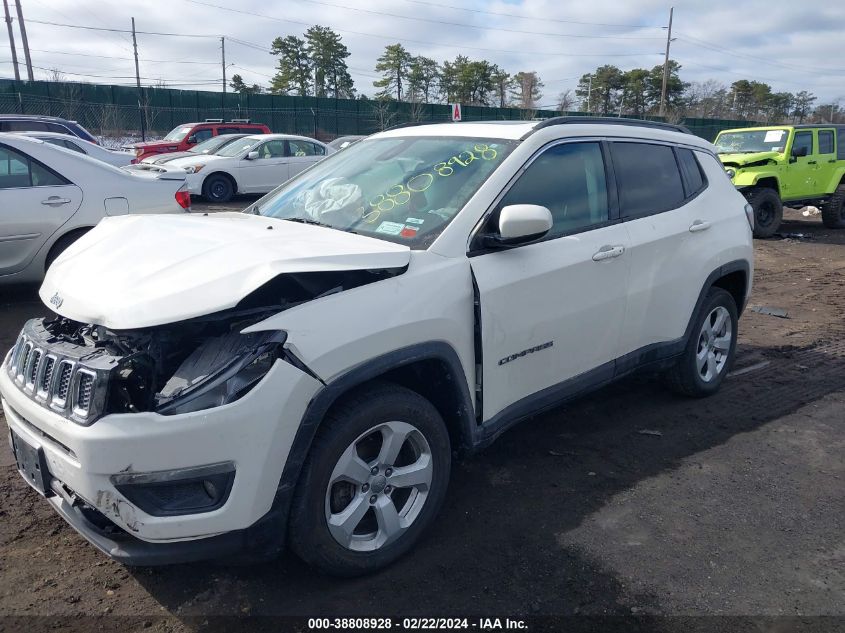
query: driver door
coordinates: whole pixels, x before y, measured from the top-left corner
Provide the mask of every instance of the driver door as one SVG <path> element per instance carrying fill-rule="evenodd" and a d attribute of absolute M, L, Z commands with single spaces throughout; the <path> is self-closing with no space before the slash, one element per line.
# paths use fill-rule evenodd
<path fill-rule="evenodd" d="M 258 158 L 249 160 L 245 157 L 239 162 L 239 188 L 245 193 L 265 193 L 270 191 L 280 184 L 289 179 L 289 160 L 285 153 L 285 141 L 276 139 L 264 142 L 253 150 L 258 152 Z"/>
<path fill-rule="evenodd" d="M 532 405 L 560 395 L 559 389 L 575 388 L 578 376 L 585 382 L 609 380 L 613 375 L 625 315 L 629 268 L 627 227 L 618 222 L 618 210 L 609 189 L 603 148 L 600 142 L 570 142 L 552 146 L 536 157 L 500 201 L 483 231 L 494 232 L 498 222 L 498 210 L 509 204 L 533 204 L 545 206 L 552 212 L 554 227 L 541 241 L 507 249 L 489 251 L 473 249 L 469 258 L 480 298 L 482 347 L 483 417 L 488 421 L 523 399 Z"/>
<path fill-rule="evenodd" d="M 797 130 L 794 135 L 789 155 L 790 164 L 788 169 L 784 170 L 782 184 L 782 199 L 798 199 L 814 195 L 814 181 L 816 176 L 815 167 L 818 163 L 818 158 L 815 154 L 815 145 L 812 130 Z M 806 156 L 793 156 L 796 150 L 806 150 Z"/>

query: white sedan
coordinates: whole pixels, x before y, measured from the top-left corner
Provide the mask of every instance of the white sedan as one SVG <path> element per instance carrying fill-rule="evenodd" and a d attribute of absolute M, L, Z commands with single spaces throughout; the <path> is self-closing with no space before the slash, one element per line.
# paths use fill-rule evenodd
<path fill-rule="evenodd" d="M 120 167 L 131 164 L 135 158 L 135 153 L 121 150 L 112 150 L 71 135 L 52 132 L 19 132 L 18 134 L 38 139 L 50 144 L 65 148 L 91 157 L 100 160 L 116 167 Z"/>
<path fill-rule="evenodd" d="M 311 138 L 281 134 L 261 134 L 247 136 L 222 148 L 214 155 L 182 158 L 169 162 L 169 166 L 182 168 L 188 173 L 187 180 L 188 189 L 192 195 L 200 195 L 209 202 L 227 202 L 235 193 L 260 194 L 269 192 L 332 152 L 322 143 Z"/>
<path fill-rule="evenodd" d="M 73 242 L 107 216 L 156 213 L 183 213 L 190 210 L 190 196 L 187 191 L 184 170 L 158 166 L 144 166 L 134 165 L 118 168 L 71 150 L 18 134 L 0 133 L 0 284 L 32 282 L 39 281 L 51 263 Z"/>

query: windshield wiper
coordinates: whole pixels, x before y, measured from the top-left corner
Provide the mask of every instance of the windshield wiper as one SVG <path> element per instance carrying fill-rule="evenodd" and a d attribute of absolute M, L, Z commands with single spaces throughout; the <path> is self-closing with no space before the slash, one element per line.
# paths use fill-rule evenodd
<path fill-rule="evenodd" d="M 305 224 L 334 228 L 330 225 L 310 218 L 295 217 L 291 218 L 278 218 L 286 221 L 295 222 Z"/>

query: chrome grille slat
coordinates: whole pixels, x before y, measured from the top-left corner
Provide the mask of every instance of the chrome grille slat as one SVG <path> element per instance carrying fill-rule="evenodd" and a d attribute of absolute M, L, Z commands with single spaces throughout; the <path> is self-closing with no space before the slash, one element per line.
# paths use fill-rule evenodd
<path fill-rule="evenodd" d="M 27 389 L 31 391 L 34 390 L 40 362 L 43 355 L 43 350 L 39 349 L 33 349 L 30 354 L 26 370 L 26 378 L 25 385 Z"/>
<path fill-rule="evenodd" d="M 46 354 L 43 361 L 43 365 L 38 377 L 38 382 L 37 395 L 41 398 L 45 399 L 49 398 L 51 392 L 53 372 L 56 364 L 56 356 L 51 354 Z"/>
<path fill-rule="evenodd" d="M 16 380 L 20 383 L 24 382 L 24 377 L 26 373 L 26 369 L 30 354 L 34 345 L 28 341 L 24 341 L 15 373 Z"/>
<path fill-rule="evenodd" d="M 90 408 L 92 392 L 95 375 L 83 369 L 78 369 L 74 377 L 73 412 L 80 417 L 86 417 Z"/>

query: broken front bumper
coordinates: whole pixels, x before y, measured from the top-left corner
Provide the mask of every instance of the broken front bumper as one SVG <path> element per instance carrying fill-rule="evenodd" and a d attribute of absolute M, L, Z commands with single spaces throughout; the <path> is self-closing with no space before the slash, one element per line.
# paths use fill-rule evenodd
<path fill-rule="evenodd" d="M 283 468 L 308 403 L 321 386 L 320 382 L 281 360 L 246 396 L 228 405 L 185 414 L 164 416 L 152 412 L 106 415 L 90 426 L 80 426 L 36 403 L 16 387 L 4 367 L 0 372 L 0 397 L 9 428 L 29 445 L 42 451 L 49 474 L 50 488 L 46 493 L 52 506 L 75 528 L 100 549 L 113 557 L 136 564 L 154 564 L 158 557 L 163 562 L 176 562 L 170 555 L 152 553 L 166 551 L 193 559 L 230 554 L 244 539 L 236 533 L 254 525 L 271 512 Z M 171 516 L 152 516 L 130 502 L 113 484 L 113 477 L 194 468 L 224 462 L 231 463 L 236 471 L 224 505 L 211 511 Z M 120 530 L 101 529 L 98 513 Z M 139 551 L 147 554 L 138 559 Z"/>

